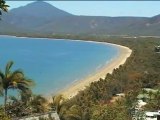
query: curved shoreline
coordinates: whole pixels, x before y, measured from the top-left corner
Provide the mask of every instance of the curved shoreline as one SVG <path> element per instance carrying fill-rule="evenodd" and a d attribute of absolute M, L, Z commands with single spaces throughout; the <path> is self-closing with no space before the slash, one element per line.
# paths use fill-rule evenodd
<path fill-rule="evenodd" d="M 132 50 L 127 47 L 115 44 L 108 43 L 104 42 L 86 41 L 82 40 L 78 40 L 78 41 L 89 42 L 100 44 L 110 45 L 118 48 L 119 49 L 119 53 L 118 56 L 111 61 L 101 69 L 94 74 L 92 74 L 89 76 L 76 82 L 77 83 L 74 83 L 67 88 L 59 92 L 61 94 L 66 98 L 70 99 L 71 98 L 78 94 L 79 91 L 84 90 L 88 85 L 89 87 L 90 83 L 97 81 L 101 78 L 104 79 L 107 74 L 108 73 L 112 73 L 114 69 L 119 68 L 119 66 L 124 64 L 129 56 L 131 55 L 132 51 Z"/>
<path fill-rule="evenodd" d="M 112 72 L 115 68 L 119 68 L 119 66 L 124 64 L 129 56 L 131 55 L 132 51 L 132 50 L 127 47 L 111 43 L 103 42 L 92 41 L 78 40 L 66 39 L 64 40 L 70 41 L 74 41 L 77 42 L 75 41 L 85 42 L 89 42 L 97 44 L 101 44 L 108 45 L 118 48 L 119 53 L 117 57 L 116 57 L 107 64 L 105 65 L 99 70 L 95 73 L 91 74 L 85 78 L 77 81 L 78 82 L 73 83 L 67 87 L 57 93 L 57 94 L 61 94 L 65 97 L 69 99 L 75 96 L 80 91 L 85 89 L 86 87 L 90 85 L 90 83 L 97 81 L 101 78 L 103 78 L 104 79 L 107 74 L 108 73 L 112 73 Z M 0 35 L 0 36 L 9 37 L 26 38 L 31 38 L 36 39 L 38 38 L 30 37 L 21 37 L 5 35 Z M 40 38 L 43 39 L 50 40 L 54 40 L 54 38 Z M 48 97 L 48 95 L 46 96 L 49 100 L 50 102 L 50 94 Z M 58 40 L 63 40 L 65 39 L 55 39 Z"/>

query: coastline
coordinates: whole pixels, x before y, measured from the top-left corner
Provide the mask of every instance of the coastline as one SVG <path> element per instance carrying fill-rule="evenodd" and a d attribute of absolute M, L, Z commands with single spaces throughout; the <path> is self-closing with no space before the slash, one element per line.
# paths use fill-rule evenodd
<path fill-rule="evenodd" d="M 119 49 L 119 53 L 117 57 L 115 58 L 102 68 L 99 70 L 94 74 L 92 74 L 87 77 L 76 82 L 72 84 L 67 88 L 66 88 L 61 91 L 59 91 L 59 94 L 62 94 L 64 97 L 69 99 L 73 97 L 78 94 L 79 91 L 83 90 L 93 82 L 97 81 L 101 78 L 104 79 L 107 74 L 108 73 L 112 73 L 114 69 L 119 68 L 119 66 L 124 64 L 129 56 L 131 55 L 132 51 L 132 50 L 127 47 L 115 44 L 107 43 L 103 42 L 87 41 L 82 40 L 78 40 L 78 41 L 89 42 L 100 44 L 110 45 L 118 48 Z"/>
<path fill-rule="evenodd" d="M 128 57 L 131 55 L 132 51 L 132 50 L 127 47 L 116 44 L 104 42 L 91 41 L 79 40 L 66 39 L 68 41 L 90 42 L 96 44 L 110 45 L 111 46 L 118 48 L 119 54 L 107 64 L 105 65 L 99 70 L 95 73 L 91 73 L 90 75 L 83 79 L 78 80 L 78 81 L 71 84 L 67 87 L 55 93 L 60 94 L 62 94 L 64 97 L 69 99 L 73 97 L 78 94 L 79 91 L 83 90 L 93 82 L 97 81 L 101 78 L 104 79 L 108 72 L 110 75 L 115 68 L 119 68 L 119 66 L 124 64 Z M 0 36 L 9 37 L 26 38 L 33 38 L 31 37 L 21 37 L 5 35 L 0 35 Z M 63 39 L 46 38 L 40 38 L 41 40 L 45 39 L 46 40 L 64 40 Z M 49 96 L 47 94 L 47 97 L 50 102 L 50 94 Z M 34 38 L 32 39 L 38 39 L 36 38 L 32 37 Z"/>

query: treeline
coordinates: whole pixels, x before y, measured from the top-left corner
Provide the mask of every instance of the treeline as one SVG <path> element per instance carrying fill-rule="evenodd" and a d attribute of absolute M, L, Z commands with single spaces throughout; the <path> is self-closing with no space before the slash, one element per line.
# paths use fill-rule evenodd
<path fill-rule="evenodd" d="M 105 79 L 101 79 L 98 81 L 93 83 L 83 91 L 80 91 L 78 95 L 71 99 L 66 102 L 61 109 L 63 112 L 60 111 L 60 116 L 62 120 L 118 120 L 122 119 L 123 120 L 127 120 L 131 119 L 130 111 L 133 107 L 133 103 L 135 103 L 137 99 L 136 98 L 139 92 L 143 88 L 160 88 L 160 73 L 159 75 L 160 67 L 160 54 L 154 52 L 154 46 L 160 44 L 160 39 L 152 38 L 127 38 L 129 39 L 123 38 L 116 38 L 118 37 L 110 38 L 97 37 L 95 38 L 82 38 L 84 37 L 78 39 L 92 40 L 104 42 L 109 42 L 126 46 L 132 49 L 133 51 L 131 55 L 123 66 L 118 67 L 120 68 L 114 70 L 112 74 L 107 74 Z M 125 93 L 125 97 L 117 102 L 111 103 L 110 101 L 117 93 Z M 160 108 L 159 104 L 155 109 Z"/>
<path fill-rule="evenodd" d="M 159 75 L 160 67 L 160 54 L 155 52 L 154 49 L 155 46 L 160 44 L 160 39 L 156 38 L 124 38 L 116 36 L 113 37 L 92 35 L 49 35 L 30 35 L 32 34 L 24 35 L 23 34 L 20 36 L 37 37 L 42 37 L 57 38 L 81 40 L 89 40 L 103 42 L 108 42 L 117 44 L 129 47 L 132 51 L 131 56 L 127 60 L 125 64 L 114 70 L 112 74 L 107 74 L 105 78 L 93 83 L 84 90 L 79 92 L 76 96 L 71 99 L 64 99 L 62 95 L 53 97 L 53 102 L 46 107 L 47 102 L 43 97 L 39 96 L 32 96 L 32 100 L 26 101 L 28 97 L 22 100 L 17 102 L 12 103 L 11 108 L 18 105 L 20 107 L 14 107 L 14 110 L 10 113 L 14 113 L 14 117 L 19 117 L 36 113 L 41 113 L 46 112 L 49 107 L 49 109 L 53 108 L 56 110 L 62 120 L 131 120 L 131 110 L 134 106 L 134 104 L 137 100 L 137 96 L 142 89 L 143 88 L 153 88 L 160 89 L 160 73 Z M 156 109 L 160 109 L 160 103 L 158 97 L 157 98 L 154 102 L 159 104 L 150 104 L 149 106 L 152 110 Z M 123 92 L 126 96 L 114 102 L 111 101 L 115 95 Z M 23 109 L 24 111 L 27 106 L 28 112 L 23 111 L 24 115 L 20 114 Z M 24 106 L 22 110 L 20 106 Z"/>

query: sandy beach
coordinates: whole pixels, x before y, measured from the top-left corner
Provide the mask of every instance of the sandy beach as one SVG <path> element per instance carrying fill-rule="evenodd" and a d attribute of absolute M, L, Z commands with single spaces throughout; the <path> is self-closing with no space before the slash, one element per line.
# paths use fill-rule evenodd
<path fill-rule="evenodd" d="M 111 61 L 101 69 L 94 74 L 89 75 L 89 76 L 84 79 L 78 81 L 67 88 L 59 92 L 66 98 L 71 98 L 76 95 L 79 91 L 83 90 L 92 83 L 92 82 L 97 81 L 101 78 L 105 78 L 106 74 L 108 73 L 112 73 L 112 71 L 116 68 L 118 68 L 121 64 L 122 66 L 130 55 L 131 55 L 132 51 L 132 50 L 127 47 L 119 45 L 113 44 L 102 42 L 95 42 L 93 43 L 101 44 L 105 44 L 109 45 L 107 44 L 117 47 L 119 50 L 119 54 L 116 58 Z M 92 41 L 85 41 L 88 42 L 94 42 Z"/>
<path fill-rule="evenodd" d="M 116 68 L 118 68 L 121 64 L 122 66 L 130 55 L 131 55 L 132 51 L 132 50 L 127 47 L 115 44 L 114 44 L 103 42 L 88 41 L 82 40 L 75 40 L 67 39 L 65 40 L 74 41 L 87 42 L 91 42 L 96 44 L 100 44 L 109 45 L 113 46 L 119 49 L 119 53 L 118 56 L 113 59 L 107 64 L 104 66 L 99 70 L 95 73 L 91 74 L 85 78 L 77 81 L 78 82 L 75 82 L 67 87 L 66 87 L 62 90 L 57 92 L 57 94 L 61 94 L 64 95 L 65 98 L 71 98 L 76 95 L 79 91 L 83 90 L 92 83 L 92 82 L 97 81 L 101 78 L 105 78 L 106 74 L 108 73 L 112 73 L 112 71 Z M 50 96 L 56 95 L 49 93 L 51 94 L 45 95 L 49 100 L 51 99 Z M 45 39 L 52 40 L 54 39 L 48 38 Z M 15 36 L 8 36 L 11 37 L 17 37 Z M 59 40 L 64 40 L 62 39 L 56 39 Z M 44 38 L 41 38 L 42 41 Z M 35 38 L 33 39 L 37 39 L 39 38 Z M 4 36 L 6 36 L 5 34 Z"/>

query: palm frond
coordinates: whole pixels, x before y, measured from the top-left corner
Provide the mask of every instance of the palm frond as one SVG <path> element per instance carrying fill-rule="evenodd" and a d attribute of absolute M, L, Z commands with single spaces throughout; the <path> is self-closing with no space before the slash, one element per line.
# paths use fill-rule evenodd
<path fill-rule="evenodd" d="M 35 100 L 36 100 L 43 104 L 44 103 L 48 101 L 43 97 L 44 96 L 39 95 L 38 94 L 35 98 Z"/>
<path fill-rule="evenodd" d="M 6 66 L 5 73 L 6 78 L 9 73 L 10 75 L 10 69 L 14 63 L 13 61 L 9 61 Z"/>
<path fill-rule="evenodd" d="M 3 83 L 1 81 L 0 86 L 0 96 L 1 96 L 5 95 L 3 93 Z"/>
<path fill-rule="evenodd" d="M 4 79 L 5 76 L 3 72 L 1 70 L 0 73 L 0 78 L 3 79 Z"/>
<path fill-rule="evenodd" d="M 54 103 L 56 105 L 61 103 L 64 99 L 63 95 L 59 94 L 61 95 L 59 95 L 52 97 L 53 101 L 53 105 Z"/>
<path fill-rule="evenodd" d="M 0 87 L 4 86 L 3 85 L 4 74 L 0 71 Z"/>
<path fill-rule="evenodd" d="M 15 70 L 12 74 L 12 76 L 11 74 L 12 79 L 19 79 L 24 78 L 24 74 L 22 70 L 18 69 L 20 70 Z"/>
<path fill-rule="evenodd" d="M 17 84 L 16 90 L 17 89 L 21 90 L 19 91 L 25 92 L 29 90 L 30 90 L 29 87 L 26 86 L 21 84 Z"/>
<path fill-rule="evenodd" d="M 16 84 L 21 84 L 25 85 L 29 87 L 32 87 L 36 84 L 32 81 L 34 80 L 28 79 L 23 79 L 19 81 L 14 81 L 18 83 Z"/>
<path fill-rule="evenodd" d="M 24 79 L 25 82 L 27 82 L 28 86 L 32 87 L 35 86 L 36 83 L 31 79 Z"/>
<path fill-rule="evenodd" d="M 13 102 L 17 102 L 19 100 L 14 96 L 9 96 L 9 99 L 13 101 Z"/>
<path fill-rule="evenodd" d="M 31 87 L 32 87 L 36 84 L 32 81 L 34 80 L 24 78 L 24 76 L 20 73 L 16 73 L 18 74 L 13 76 L 12 77 L 9 85 L 10 87 L 14 87 L 18 89 L 19 89 L 18 86 L 23 86 L 28 88 Z M 19 74 L 20 74 L 22 75 L 17 75 Z"/>
<path fill-rule="evenodd" d="M 6 12 L 8 11 L 8 8 L 10 6 L 5 4 L 7 3 L 3 0 L 0 0 L 0 9 L 1 9 Z"/>

